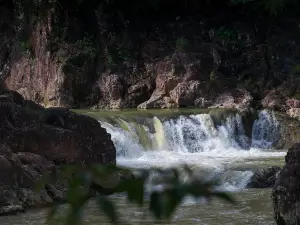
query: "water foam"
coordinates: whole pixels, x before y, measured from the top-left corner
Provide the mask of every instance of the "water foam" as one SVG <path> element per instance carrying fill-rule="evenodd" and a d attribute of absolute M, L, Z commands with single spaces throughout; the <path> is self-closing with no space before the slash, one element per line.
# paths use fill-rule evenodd
<path fill-rule="evenodd" d="M 259 117 L 254 123 L 252 133 L 252 146 L 254 147 L 263 148 L 268 149 L 266 148 L 271 148 L 273 144 L 274 143 L 278 140 L 279 136 L 279 124 L 276 118 L 275 113 L 267 110 L 264 110 L 259 113 Z"/>
<path fill-rule="evenodd" d="M 216 126 L 212 118 L 209 114 L 203 114 L 183 116 L 183 115 L 173 118 L 161 120 L 157 117 L 150 118 L 150 123 L 152 123 L 152 129 L 146 124 L 138 124 L 116 118 L 117 124 L 113 124 L 106 122 L 101 122 L 102 126 L 110 133 L 117 151 L 117 163 L 129 167 L 148 167 L 157 166 L 162 167 L 175 166 L 179 164 L 186 164 L 193 165 L 210 170 L 213 176 L 222 174 L 223 178 L 221 187 L 230 190 L 235 190 L 244 188 L 252 175 L 252 171 L 233 171 L 227 168 L 237 163 L 248 162 L 252 160 L 260 160 L 264 158 L 276 158 L 284 156 L 286 152 L 281 152 L 266 150 L 272 147 L 273 142 L 277 140 L 279 131 L 279 126 L 274 113 L 265 110 L 260 112 L 258 119 L 253 123 L 252 141 L 245 134 L 241 116 L 237 114 L 228 116 L 220 125 Z"/>

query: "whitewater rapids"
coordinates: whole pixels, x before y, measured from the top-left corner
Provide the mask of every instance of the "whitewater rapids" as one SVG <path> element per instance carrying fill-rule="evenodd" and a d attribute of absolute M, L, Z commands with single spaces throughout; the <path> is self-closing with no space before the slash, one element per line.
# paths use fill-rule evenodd
<path fill-rule="evenodd" d="M 114 118 L 114 124 L 103 120 L 99 121 L 111 136 L 117 151 L 117 164 L 133 168 L 162 167 L 168 167 L 183 164 L 187 164 L 191 166 L 205 171 L 205 177 L 213 178 L 218 177 L 221 181 L 220 187 L 230 191 L 240 190 L 246 187 L 253 174 L 253 169 L 248 169 L 259 162 L 264 159 L 277 158 L 282 158 L 287 152 L 271 150 L 273 143 L 278 139 L 279 133 L 279 125 L 274 112 L 264 110 L 259 113 L 258 118 L 253 124 L 251 139 L 246 135 L 241 116 L 237 113 L 228 115 L 226 119 L 220 124 L 216 125 L 210 114 L 186 115 L 161 119 L 155 116 L 146 119 L 142 122 L 138 123 L 122 118 Z"/>

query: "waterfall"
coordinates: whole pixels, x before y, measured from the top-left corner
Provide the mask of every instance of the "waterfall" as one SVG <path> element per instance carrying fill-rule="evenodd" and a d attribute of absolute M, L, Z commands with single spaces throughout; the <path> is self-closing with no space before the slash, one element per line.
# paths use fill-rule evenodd
<path fill-rule="evenodd" d="M 100 121 L 102 125 L 111 135 L 119 156 L 132 158 L 141 156 L 146 151 L 172 151 L 190 153 L 204 152 L 240 150 L 246 150 L 251 147 L 260 148 L 270 148 L 275 141 L 279 138 L 279 125 L 273 112 L 264 110 L 259 113 L 258 119 L 254 122 L 252 132 L 252 141 L 245 134 L 241 116 L 238 114 L 228 116 L 222 125 L 216 126 L 212 118 L 209 114 L 200 114 L 196 115 L 180 116 L 162 121 L 157 117 L 152 117 L 152 124 L 155 130 L 149 128 L 146 124 L 138 124 L 134 121 L 129 122 L 119 118 L 115 119 L 116 123 L 114 125 L 104 121 Z"/>
<path fill-rule="evenodd" d="M 277 142 L 279 137 L 279 124 L 277 120 L 274 112 L 271 112 L 267 110 L 264 110 L 259 113 L 259 117 L 254 123 L 252 133 L 252 145 L 253 147 L 264 148 L 271 148 L 273 144 Z"/>
<path fill-rule="evenodd" d="M 117 163 L 132 167 L 163 166 L 170 166 L 182 163 L 186 163 L 204 168 L 208 171 L 205 176 L 211 178 L 221 176 L 221 188 L 225 187 L 229 190 L 241 189 L 245 187 L 253 173 L 252 171 L 234 170 L 231 169 L 233 163 L 239 163 L 243 166 L 243 160 L 251 158 L 259 159 L 265 157 L 276 157 L 281 156 L 285 153 L 266 150 L 272 147 L 272 144 L 276 142 L 279 136 L 279 124 L 276 119 L 274 112 L 264 110 L 259 113 L 257 120 L 254 121 L 252 131 L 252 139 L 246 135 L 243 123 L 242 118 L 238 113 L 229 114 L 226 118 L 221 121 L 214 121 L 213 117 L 209 114 L 183 115 L 162 118 L 158 116 L 154 116 L 140 119 L 114 117 L 109 120 L 101 120 L 100 123 L 110 134 L 116 148 L 117 154 Z"/>

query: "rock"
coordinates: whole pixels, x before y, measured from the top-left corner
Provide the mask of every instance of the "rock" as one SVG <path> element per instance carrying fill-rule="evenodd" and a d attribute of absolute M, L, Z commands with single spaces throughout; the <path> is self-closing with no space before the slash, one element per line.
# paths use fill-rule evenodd
<path fill-rule="evenodd" d="M 292 108 L 286 111 L 287 115 L 288 115 L 293 118 L 295 118 L 299 120 L 300 120 L 300 108 Z"/>
<path fill-rule="evenodd" d="M 204 16 L 201 20 L 200 27 L 198 22 L 191 25 L 191 21 L 198 21 L 197 15 L 171 17 L 175 20 L 163 20 L 159 23 L 154 19 L 147 18 L 145 22 L 150 25 L 147 34 L 155 34 L 159 31 L 161 39 L 153 35 L 148 35 L 144 38 L 137 38 L 145 36 L 144 21 L 137 26 L 130 21 L 127 28 L 123 30 L 117 29 L 116 36 L 117 41 L 107 37 L 100 41 L 91 34 L 91 40 L 75 40 L 76 44 L 69 40 L 58 41 L 49 47 L 52 37 L 49 29 L 54 28 L 53 19 L 41 21 L 26 34 L 29 41 L 26 45 L 28 49 L 24 49 L 24 44 L 15 31 L 14 25 L 8 28 L 10 21 L 16 21 L 14 12 L 16 6 L 2 6 L 1 23 L 3 42 L 0 54 L 0 76 L 5 80 L 5 84 L 11 89 L 19 92 L 25 99 L 34 101 L 44 105 L 51 106 L 117 108 L 129 106 L 134 107 L 150 99 L 153 90 L 149 91 L 145 89 L 134 94 L 126 93 L 127 88 L 135 85 L 137 80 L 142 79 L 150 70 L 156 80 L 157 91 L 170 98 L 169 93 L 181 82 L 193 80 L 204 82 L 208 82 L 214 79 L 214 72 L 218 71 L 224 74 L 237 86 L 244 85 L 261 100 L 262 92 L 266 89 L 277 90 L 281 92 L 277 87 L 280 83 L 285 96 L 291 96 L 297 92 L 300 86 L 297 77 L 297 67 L 299 59 L 299 53 L 298 36 L 294 34 L 300 19 L 296 16 L 291 16 L 295 23 L 288 23 L 285 17 L 276 20 L 272 26 L 272 34 L 268 39 L 268 46 L 261 40 L 265 30 L 264 25 L 259 22 L 254 30 L 252 24 L 246 23 L 233 19 L 228 26 L 234 28 L 228 38 L 220 31 L 216 21 L 225 22 L 218 16 L 212 18 Z M 105 30 L 109 33 L 115 33 L 113 24 L 102 17 L 89 18 L 80 16 L 84 13 L 73 13 L 73 7 L 62 7 L 58 13 L 67 13 L 70 17 L 66 22 L 63 16 L 58 24 L 62 30 L 66 30 L 68 37 L 77 37 L 79 33 L 86 33 L 86 27 L 79 24 L 89 24 L 89 31 L 99 34 Z M 80 8 L 87 14 L 94 14 L 94 8 L 91 3 L 90 6 Z M 106 94 L 116 96 L 120 94 L 124 89 L 125 95 L 113 100 L 106 99 Z M 172 102 L 160 101 L 157 107 L 173 106 Z M 280 107 L 280 104 L 275 104 L 265 99 L 267 107 Z M 198 100 L 196 104 L 201 107 L 207 106 L 202 100 Z M 176 49 L 187 50 L 186 52 L 172 52 L 177 43 Z M 204 96 L 198 95 L 196 99 L 212 100 Z M 105 83 L 99 85 L 95 83 L 103 78 Z M 107 91 L 107 84 L 112 84 L 112 89 Z M 296 74 L 295 78 L 288 78 L 289 74 Z M 183 33 L 185 37 L 181 39 L 179 33 Z M 119 83 L 119 79 L 124 80 L 125 84 Z M 136 73 L 138 78 L 131 79 Z M 88 47 L 80 45 L 84 42 Z M 180 47 L 180 40 L 184 46 Z M 179 42 L 174 43 L 177 37 Z M 115 80 L 115 76 L 120 77 Z"/>
<path fill-rule="evenodd" d="M 285 103 L 288 108 L 300 108 L 300 100 L 296 99 L 295 99 L 291 98 L 293 99 L 287 99 L 286 102 L 287 103 Z"/>
<path fill-rule="evenodd" d="M 128 88 L 128 95 L 125 101 L 126 101 L 126 105 L 132 108 L 135 108 L 142 103 L 146 101 L 150 98 L 153 91 L 155 87 L 155 82 L 153 78 L 152 77 L 148 77 L 148 78 L 141 80 L 134 84 Z"/>
<path fill-rule="evenodd" d="M 275 220 L 278 225 L 294 225 L 300 223 L 300 188 L 300 172 L 300 143 L 294 145 L 289 149 L 285 158 L 285 164 L 283 168 L 280 172 L 277 179 L 274 187 L 272 191 L 272 197 L 275 216 Z"/>
<path fill-rule="evenodd" d="M 278 132 L 279 134 L 278 141 L 274 144 L 274 148 L 279 149 L 288 149 L 292 147 L 295 143 L 299 143 L 300 141 L 300 132 L 299 134 L 300 126 L 300 121 L 294 118 L 292 118 L 286 114 L 277 112 L 276 114 L 275 112 L 276 117 L 276 121 L 277 120 L 279 124 L 279 128 Z"/>
<path fill-rule="evenodd" d="M 37 195 L 36 190 L 27 188 L 20 188 L 22 189 L 18 190 L 18 198 L 20 202 L 21 202 L 23 207 L 27 208 L 32 207 L 40 207 L 49 205 L 53 203 L 53 201 L 51 197 L 48 194 L 46 190 L 41 190 Z"/>
<path fill-rule="evenodd" d="M 164 108 L 186 106 L 192 106 L 197 97 L 199 98 L 202 93 L 199 88 L 201 83 L 209 80 L 210 74 L 219 66 L 219 59 L 216 51 L 210 44 L 203 44 L 201 49 L 200 54 L 176 52 L 171 56 L 169 56 L 156 64 L 154 71 L 156 75 L 156 81 L 155 89 L 149 100 L 139 105 L 138 108 Z"/>
<path fill-rule="evenodd" d="M 102 98 L 99 104 L 99 107 L 102 108 L 101 104 L 105 106 L 108 105 L 108 108 L 112 108 L 113 109 L 117 108 L 121 108 L 122 99 L 125 94 L 125 81 L 119 76 L 121 75 L 113 74 L 103 74 L 103 76 L 98 80 L 97 84 L 100 90 L 100 94 Z"/>
<path fill-rule="evenodd" d="M 212 100 L 204 98 L 205 97 L 199 97 L 201 98 L 197 98 L 194 102 L 194 106 L 200 108 L 207 108 L 212 105 Z"/>
<path fill-rule="evenodd" d="M 164 95 L 160 93 L 153 93 L 150 99 L 145 102 L 144 102 L 139 105 L 138 106 L 139 109 L 144 109 L 161 108 L 173 108 L 178 106 L 174 103 L 172 103 L 170 97 Z"/>
<path fill-rule="evenodd" d="M 287 98 L 291 98 L 292 97 L 296 94 L 300 92 L 300 80 L 299 76 L 288 76 L 286 80 L 279 85 L 276 90 L 280 93 Z"/>
<path fill-rule="evenodd" d="M 19 105 L 23 105 L 24 104 L 24 100 L 22 96 L 18 93 L 14 91 L 6 90 L 2 90 L 2 92 L 0 92 L 0 102 L 13 102 Z"/>
<path fill-rule="evenodd" d="M 65 201 L 66 192 L 65 188 L 61 185 L 57 185 L 56 183 L 56 185 L 46 184 L 45 187 L 45 191 L 46 189 L 47 193 L 51 198 L 54 202 L 58 202 L 60 203 Z"/>
<path fill-rule="evenodd" d="M 258 169 L 251 178 L 251 180 L 249 184 L 246 186 L 249 188 L 266 188 L 273 187 L 275 184 L 276 179 L 279 172 L 280 172 L 281 168 L 276 166 L 273 166 L 273 167 L 262 169 Z"/>
<path fill-rule="evenodd" d="M 36 192 L 37 181 L 45 174 L 55 171 L 62 165 L 71 164 L 84 165 L 96 163 L 105 164 L 114 164 L 116 159 L 116 151 L 110 136 L 97 120 L 89 117 L 77 114 L 65 108 L 52 108 L 44 109 L 33 102 L 23 101 L 11 97 L 8 101 L 0 101 L 0 215 L 13 214 L 24 211 L 24 208 L 49 205 L 54 202 L 63 202 L 65 196 L 66 184 L 60 183 L 49 183 L 42 187 L 41 192 Z"/>
<path fill-rule="evenodd" d="M 150 99 L 145 102 L 144 102 L 139 105 L 138 106 L 139 109 L 145 109 L 158 108 L 162 108 L 164 105 L 164 100 L 163 102 L 164 95 L 160 93 L 153 93 Z"/>
<path fill-rule="evenodd" d="M 6 206 L 0 207 L 0 216 L 10 215 L 14 215 L 20 213 L 25 212 L 25 211 L 24 207 L 23 207 L 19 205 L 13 205 L 9 206 Z"/>
<path fill-rule="evenodd" d="M 98 121 L 86 116 L 76 114 L 66 109 L 54 108 L 47 109 L 42 112 L 30 111 L 18 106 L 1 104 L 0 109 L 1 121 L 3 125 L 0 129 L 0 135 L 4 137 L 5 142 L 9 144 L 12 152 L 28 152 L 38 154 L 45 157 L 49 160 L 59 163 L 98 162 L 115 162 L 115 150 L 109 134 L 100 126 Z M 105 152 L 102 152 L 97 149 L 105 149 Z M 7 118 L 13 117 L 13 121 Z M 19 129 L 13 129 L 14 126 Z"/>
<path fill-rule="evenodd" d="M 267 92 L 263 99 L 261 101 L 261 107 L 279 111 L 284 112 L 292 108 L 300 108 L 300 100 L 296 99 L 295 97 L 300 91 L 299 87 L 300 83 L 300 79 L 297 77 L 291 76 L 286 79 L 282 84 L 272 90 Z"/>
<path fill-rule="evenodd" d="M 253 98 L 249 92 L 245 90 L 241 89 L 233 89 L 229 91 L 221 94 L 217 97 L 212 106 L 209 107 L 212 108 L 220 108 L 237 109 L 241 111 L 243 111 L 247 110 L 252 106 Z"/>
<path fill-rule="evenodd" d="M 184 107 L 193 105 L 199 91 L 200 85 L 199 81 L 189 81 L 187 82 L 179 83 L 173 90 L 169 92 L 171 101 L 175 103 L 178 107 Z"/>
<path fill-rule="evenodd" d="M 236 116 L 237 110 L 233 109 L 218 108 L 212 109 L 210 109 L 209 114 L 211 117 L 215 125 L 216 126 L 220 126 L 226 122 L 227 118 Z"/>
<path fill-rule="evenodd" d="M 270 91 L 261 101 L 261 104 L 263 108 L 267 108 L 269 109 L 282 111 L 286 111 L 286 107 L 285 103 L 286 101 L 286 97 L 281 93 L 275 90 L 272 90 L 274 91 Z"/>

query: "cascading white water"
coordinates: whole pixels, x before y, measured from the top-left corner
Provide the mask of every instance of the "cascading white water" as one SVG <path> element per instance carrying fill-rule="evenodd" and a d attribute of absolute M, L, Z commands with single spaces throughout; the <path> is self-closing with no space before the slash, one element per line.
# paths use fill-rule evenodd
<path fill-rule="evenodd" d="M 231 170 L 231 164 L 245 160 L 245 159 L 254 158 L 282 156 L 285 153 L 279 152 L 273 152 L 262 150 L 271 147 L 273 143 L 278 137 L 279 125 L 273 112 L 265 111 L 261 111 L 257 120 L 253 123 L 252 141 L 246 136 L 243 125 L 241 116 L 238 114 L 229 115 L 220 125 L 216 126 L 212 118 L 209 114 L 185 115 L 162 120 L 157 117 L 148 118 L 144 125 L 129 120 L 127 121 L 119 118 L 115 118 L 115 125 L 104 121 L 100 121 L 102 125 L 111 135 L 117 151 L 117 159 L 118 163 L 133 167 L 162 166 L 170 166 L 176 164 L 185 163 L 205 168 L 210 172 L 205 175 L 212 177 L 222 175 L 222 187 L 232 190 L 244 188 L 247 184 L 252 174 L 251 170 L 245 171 Z"/>
<path fill-rule="evenodd" d="M 254 147 L 265 148 L 271 148 L 273 144 L 274 143 L 278 140 L 279 134 L 279 124 L 277 120 L 274 112 L 266 111 L 268 110 L 264 110 L 259 113 L 259 117 L 254 123 L 252 133 L 252 146 Z"/>

